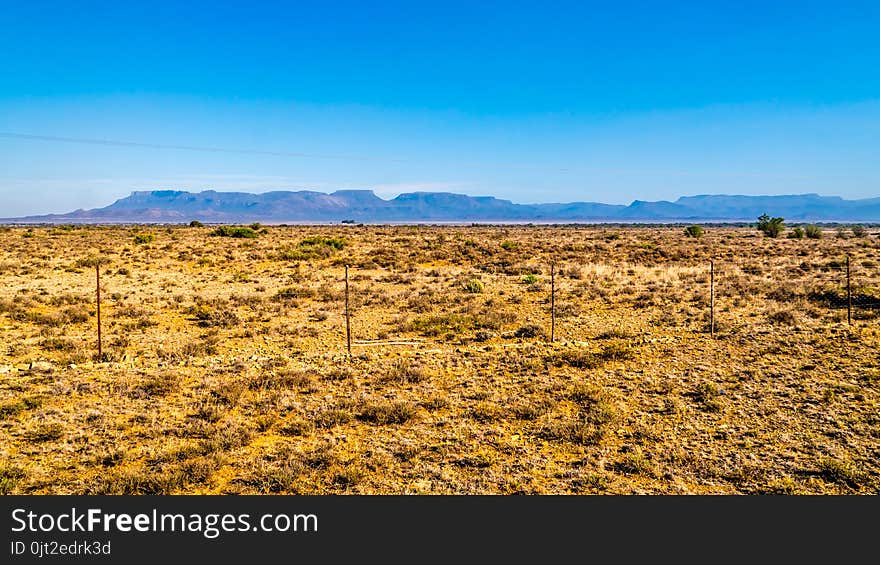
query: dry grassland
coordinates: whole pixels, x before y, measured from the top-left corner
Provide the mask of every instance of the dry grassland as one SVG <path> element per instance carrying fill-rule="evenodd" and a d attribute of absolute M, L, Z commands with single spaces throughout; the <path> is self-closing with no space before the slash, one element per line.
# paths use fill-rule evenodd
<path fill-rule="evenodd" d="M 686 238 L 681 227 L 436 227 L 339 225 L 302 227 L 270 226 L 255 239 L 212 235 L 214 227 L 18 227 L 0 233 L 0 493 L 380 493 L 878 493 L 880 482 L 880 240 L 876 233 L 842 239 L 829 230 L 821 240 L 768 239 L 752 228 L 709 228 L 701 239 Z M 841 284 L 845 254 L 851 254 L 856 304 L 854 325 L 847 325 Z M 104 359 L 96 360 L 95 257 L 101 257 Z M 346 356 L 343 265 L 350 264 L 353 357 Z M 709 259 L 716 264 L 716 340 L 709 337 Z M 556 262 L 556 342 L 550 343 L 549 267 Z"/>

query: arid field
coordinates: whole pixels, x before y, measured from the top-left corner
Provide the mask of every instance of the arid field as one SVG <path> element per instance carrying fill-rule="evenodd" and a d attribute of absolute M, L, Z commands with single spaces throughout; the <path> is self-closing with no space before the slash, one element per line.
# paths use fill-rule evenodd
<path fill-rule="evenodd" d="M 67 494 L 237 493 L 496 494 L 742 494 L 764 493 L 867 494 L 880 492 L 880 238 L 875 227 L 860 235 L 826 228 L 821 239 L 766 238 L 753 227 L 707 227 L 704 237 L 691 238 L 679 227 L 477 226 L 331 226 L 254 226 L 253 230 L 176 226 L 2 228 L 0 240 L 0 493 Z M 103 357 L 97 359 L 95 263 L 100 263 Z M 349 265 L 352 356 L 346 350 L 344 265 Z M 551 342 L 551 264 L 555 264 L 555 340 Z M 847 321 L 846 256 L 850 255 L 852 324 Z M 710 332 L 710 261 L 714 261 L 714 339 Z"/>

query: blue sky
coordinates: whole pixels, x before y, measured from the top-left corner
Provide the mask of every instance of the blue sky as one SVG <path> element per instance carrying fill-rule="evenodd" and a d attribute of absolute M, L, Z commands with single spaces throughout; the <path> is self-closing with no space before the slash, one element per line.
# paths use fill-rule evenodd
<path fill-rule="evenodd" d="M 136 189 L 239 190 L 373 188 L 384 198 L 415 190 L 440 190 L 534 202 L 583 200 L 622 203 L 708 193 L 773 194 L 814 192 L 856 198 L 880 196 L 880 3 L 874 2 L 507 2 L 240 2 L 195 3 L 0 2 L 0 217 L 104 206 Z M 4 135 L 13 134 L 228 149 L 220 152 L 38 140 Z"/>

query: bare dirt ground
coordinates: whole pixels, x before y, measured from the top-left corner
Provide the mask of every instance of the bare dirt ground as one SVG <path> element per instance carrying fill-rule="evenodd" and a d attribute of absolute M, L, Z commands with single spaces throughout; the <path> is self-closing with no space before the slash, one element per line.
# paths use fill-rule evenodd
<path fill-rule="evenodd" d="M 753 228 L 709 227 L 702 239 L 686 238 L 681 227 L 440 227 L 338 226 L 269 226 L 254 239 L 214 235 L 215 227 L 17 227 L 0 233 L 0 493 L 377 493 L 698 493 L 878 493 L 880 482 L 880 241 L 875 228 L 860 238 L 827 230 L 822 239 L 765 238 Z M 101 258 L 103 359 L 96 359 L 95 258 Z M 350 265 L 352 357 L 346 355 L 343 272 Z M 846 324 L 845 255 L 852 257 L 854 320 Z M 555 263 L 556 340 L 550 341 L 550 263 Z M 715 337 L 709 336 L 710 260 L 715 261 Z"/>

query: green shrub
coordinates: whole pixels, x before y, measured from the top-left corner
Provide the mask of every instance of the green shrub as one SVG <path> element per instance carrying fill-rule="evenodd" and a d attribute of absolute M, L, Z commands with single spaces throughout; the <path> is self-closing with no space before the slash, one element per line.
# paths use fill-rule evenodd
<path fill-rule="evenodd" d="M 249 227 L 220 226 L 213 231 L 211 235 L 223 237 L 242 238 L 247 238 L 249 239 L 258 237 L 258 233 Z"/>
<path fill-rule="evenodd" d="M 819 227 L 813 224 L 806 226 L 804 230 L 805 234 L 808 239 L 822 239 L 822 229 Z"/>
<path fill-rule="evenodd" d="M 155 239 L 155 235 L 148 233 L 139 234 L 135 235 L 134 240 L 134 244 L 145 244 L 153 242 Z"/>
<path fill-rule="evenodd" d="M 699 225 L 691 225 L 686 228 L 684 232 L 687 237 L 695 238 L 699 238 L 703 236 L 704 232 L 704 228 Z"/>
<path fill-rule="evenodd" d="M 718 397 L 721 395 L 721 392 L 714 383 L 706 381 L 699 383 L 691 395 L 701 405 L 703 409 L 712 412 L 718 412 L 722 410 L 722 405 Z"/>
<path fill-rule="evenodd" d="M 194 220 L 189 223 L 189 227 L 203 227 L 203 223 L 197 220 Z"/>
<path fill-rule="evenodd" d="M 763 214 L 758 218 L 757 229 L 763 233 L 768 237 L 775 238 L 781 234 L 784 228 L 784 219 L 780 217 L 775 217 L 771 218 L 768 214 Z"/>
<path fill-rule="evenodd" d="M 856 488 L 858 488 L 863 481 L 864 475 L 856 466 L 852 461 L 845 459 L 835 459 L 828 457 L 823 457 L 818 463 L 819 471 L 819 475 L 827 481 Z"/>
<path fill-rule="evenodd" d="M 20 468 L 4 464 L 3 466 L 0 466 L 0 495 L 8 495 L 12 493 L 15 488 L 25 477 L 25 472 Z"/>
<path fill-rule="evenodd" d="M 485 287 L 483 283 L 478 279 L 471 279 L 464 284 L 464 290 L 469 293 L 482 293 Z"/>
<path fill-rule="evenodd" d="M 800 227 L 795 227 L 789 235 L 788 237 L 791 239 L 804 239 L 805 235 L 805 230 Z"/>
<path fill-rule="evenodd" d="M 866 233 L 867 233 L 865 227 L 861 225 L 855 225 L 851 227 L 851 231 L 854 237 L 865 237 Z"/>

